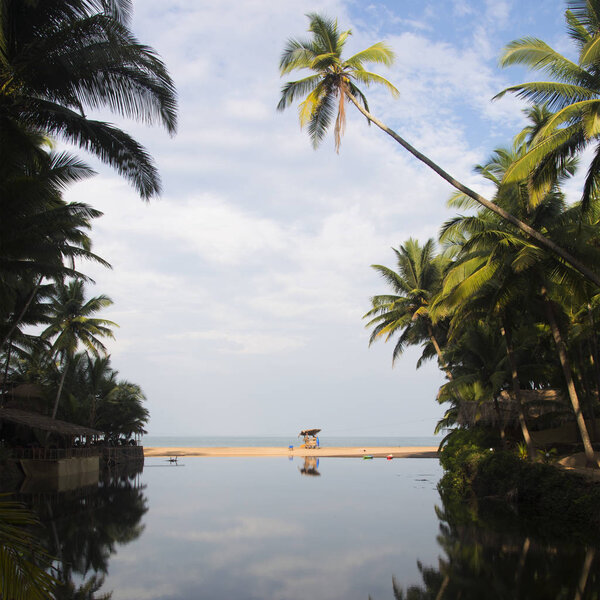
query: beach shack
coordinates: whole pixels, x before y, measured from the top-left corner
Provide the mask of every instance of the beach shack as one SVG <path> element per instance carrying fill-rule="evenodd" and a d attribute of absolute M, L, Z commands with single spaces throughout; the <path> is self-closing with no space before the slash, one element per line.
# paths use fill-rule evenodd
<path fill-rule="evenodd" d="M 18 462 L 27 478 L 43 478 L 58 483 L 69 480 L 69 485 L 88 484 L 94 481 L 98 483 L 102 449 L 98 444 L 102 432 L 86 427 L 51 418 L 38 413 L 3 406 L 0 410 L 0 444 L 9 457 Z"/>
<path fill-rule="evenodd" d="M 312 448 L 314 449 L 318 448 L 320 444 L 317 435 L 322 429 L 315 428 L 313 429 L 309 429 L 301 430 L 298 437 L 304 437 L 304 443 L 300 447 L 308 448 Z"/>

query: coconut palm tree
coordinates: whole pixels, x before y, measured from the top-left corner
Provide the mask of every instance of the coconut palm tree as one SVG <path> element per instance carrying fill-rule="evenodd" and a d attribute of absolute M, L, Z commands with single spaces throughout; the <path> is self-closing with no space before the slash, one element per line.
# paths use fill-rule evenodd
<path fill-rule="evenodd" d="M 66 153 L 48 152 L 43 146 L 43 140 L 36 134 L 17 128 L 20 132 L 10 138 L 19 141 L 12 150 L 0 144 L 0 176 L 3 191 L 0 215 L 0 348 L 11 338 L 29 309 L 45 278 L 61 278 L 67 276 L 86 277 L 74 269 L 74 259 L 81 258 L 92 260 L 109 268 L 109 264 L 91 251 L 91 242 L 87 234 L 93 219 L 103 214 L 83 203 L 67 203 L 61 198 L 65 186 L 90 176 L 93 172 L 85 164 Z M 30 292 L 28 298 L 21 302 L 22 291 L 28 286 Z"/>
<path fill-rule="evenodd" d="M 568 272 L 549 255 L 506 228 L 503 222 L 484 212 L 472 217 L 458 217 L 447 223 L 442 231 L 441 238 L 456 236 L 456 230 L 469 239 L 463 246 L 462 255 L 449 272 L 433 314 L 445 314 L 439 307 L 454 307 L 455 317 L 464 320 L 463 308 L 478 302 L 489 305 L 489 311 L 501 319 L 501 324 L 512 375 L 513 388 L 519 409 L 519 418 L 524 438 L 528 444 L 530 456 L 532 451 L 531 441 L 526 426 L 518 391 L 520 386 L 511 340 L 515 314 L 532 309 L 535 304 L 546 312 L 546 318 L 554 338 L 568 393 L 589 464 L 595 463 L 593 450 L 574 381 L 565 341 L 564 328 L 560 324 L 559 313 L 561 289 L 571 298 L 582 293 L 581 281 L 570 281 Z M 568 220 L 577 223 L 584 236 L 572 236 L 572 243 L 584 244 L 587 229 L 577 215 L 577 209 L 565 210 L 564 198 L 555 186 L 533 209 L 528 197 L 526 182 L 504 182 L 502 175 L 517 156 L 524 154 L 526 148 L 522 146 L 514 153 L 507 150 L 497 151 L 486 167 L 478 167 L 478 171 L 488 176 L 497 186 L 496 201 L 540 228 L 544 228 L 552 236 L 564 236 L 569 229 Z M 454 203 L 466 202 L 464 198 L 454 197 Z M 555 181 L 560 181 L 562 173 L 554 176 Z"/>
<path fill-rule="evenodd" d="M 429 306 L 441 287 L 443 272 L 443 263 L 441 257 L 435 255 L 435 242 L 430 238 L 422 247 L 417 240 L 411 238 L 397 249 L 393 248 L 397 261 L 397 271 L 382 265 L 372 265 L 391 288 L 392 294 L 371 297 L 372 309 L 362 317 L 370 319 L 365 327 L 373 327 L 369 342 L 371 344 L 377 340 L 384 338 L 386 342 L 398 333 L 398 338 L 393 351 L 393 363 L 401 355 L 407 345 L 426 343 L 432 345 L 438 358 L 438 363 L 451 380 L 452 376 L 446 367 L 442 353 L 440 335 L 444 337 L 443 328 L 440 324 L 433 325 L 429 313 Z"/>
<path fill-rule="evenodd" d="M 132 183 L 143 199 L 147 199 L 160 192 L 159 176 L 151 158 L 141 145 L 125 132 L 106 122 L 89 118 L 85 111 L 103 109 L 150 124 L 157 122 L 164 125 L 172 135 L 176 128 L 176 96 L 174 86 L 165 66 L 152 49 L 139 43 L 128 27 L 131 0 L 0 0 L 0 145 L 5 144 L 4 133 L 15 122 L 27 125 L 36 131 L 60 137 L 92 153 L 115 169 Z"/>
<path fill-rule="evenodd" d="M 63 370 L 56 396 L 52 414 L 55 419 L 67 371 L 79 345 L 83 345 L 89 353 L 95 356 L 106 354 L 106 348 L 100 338 L 107 337 L 114 338 L 111 328 L 118 326 L 114 322 L 92 316 L 100 310 L 111 305 L 113 300 L 103 295 L 94 297 L 86 301 L 84 293 L 84 282 L 77 279 L 66 284 L 61 282 L 57 284 L 55 296 L 51 298 L 49 312 L 52 323 L 42 332 L 42 337 L 52 340 L 52 353 L 61 360 Z"/>
<path fill-rule="evenodd" d="M 594 155 L 585 180 L 582 198 L 583 209 L 587 210 L 591 198 L 600 191 L 600 2 L 596 0 L 567 0 L 568 9 L 565 13 L 568 34 L 575 46 L 578 53 L 577 63 L 568 59 L 538 38 L 526 37 L 514 41 L 506 46 L 500 60 L 501 66 L 522 65 L 549 75 L 549 80 L 524 83 L 512 86 L 499 93 L 496 99 L 509 92 L 536 104 L 544 104 L 555 112 L 536 133 L 529 151 L 511 166 L 506 175 L 506 181 L 516 181 L 530 178 L 531 202 L 538 202 L 551 185 L 553 172 L 557 163 L 561 164 L 567 158 L 579 154 L 590 145 L 595 145 Z"/>
<path fill-rule="evenodd" d="M 351 31 L 339 31 L 337 21 L 315 14 L 309 14 L 309 31 L 313 35 L 310 40 L 289 39 L 280 59 L 280 74 L 284 76 L 296 70 L 310 70 L 313 74 L 299 80 L 285 83 L 277 109 L 282 111 L 299 98 L 304 98 L 299 107 L 300 124 L 308 126 L 308 131 L 315 147 L 323 139 L 330 125 L 337 107 L 337 116 L 334 129 L 336 144 L 338 149 L 345 122 L 345 101 L 350 101 L 369 122 L 373 123 L 458 190 L 495 213 L 534 240 L 539 246 L 549 249 L 595 284 L 600 287 L 600 276 L 562 247 L 504 209 L 469 188 L 457 180 L 369 112 L 365 95 L 355 83 L 367 85 L 374 83 L 382 84 L 394 94 L 398 93 L 395 87 L 385 79 L 364 69 L 364 63 L 378 63 L 388 65 L 393 61 L 393 52 L 384 44 L 378 43 L 346 60 L 342 59 L 341 54 Z"/>

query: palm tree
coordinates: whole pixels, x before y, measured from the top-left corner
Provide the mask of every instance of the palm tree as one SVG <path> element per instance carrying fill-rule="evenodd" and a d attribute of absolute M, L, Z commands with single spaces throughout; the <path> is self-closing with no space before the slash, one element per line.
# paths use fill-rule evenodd
<path fill-rule="evenodd" d="M 16 122 L 46 134 L 56 135 L 92 153 L 114 168 L 135 186 L 142 198 L 147 199 L 160 192 L 160 180 L 152 160 L 142 146 L 126 133 L 111 124 L 89 118 L 84 111 L 106 108 L 119 115 L 151 124 L 157 122 L 163 124 L 172 135 L 176 128 L 176 96 L 174 86 L 165 66 L 152 49 L 139 43 L 128 28 L 131 0 L 28 0 L 0 0 L 0 145 L 5 144 L 4 132 Z"/>
<path fill-rule="evenodd" d="M 81 280 L 77 279 L 66 284 L 62 283 L 57 284 L 55 296 L 51 300 L 49 312 L 52 324 L 43 331 L 42 337 L 52 340 L 52 351 L 56 357 L 61 359 L 63 372 L 60 380 L 52 413 L 52 418 L 56 418 L 58 406 L 69 365 L 79 345 L 83 345 L 92 355 L 106 354 L 106 348 L 101 341 L 101 337 L 114 338 L 110 326 L 117 326 L 115 322 L 91 316 L 100 310 L 111 305 L 113 300 L 103 295 L 94 297 L 86 301 L 84 295 L 84 284 Z"/>
<path fill-rule="evenodd" d="M 0 176 L 3 192 L 0 215 L 0 348 L 11 338 L 28 311 L 45 278 L 61 278 L 65 276 L 86 277 L 73 268 L 75 258 L 89 259 L 109 267 L 109 264 L 91 251 L 91 242 L 87 234 L 93 219 L 103 214 L 83 203 L 66 203 L 62 198 L 62 192 L 67 185 L 90 176 L 93 172 L 85 164 L 66 153 L 47 152 L 39 136 L 17 127 L 19 133 L 10 137 L 20 143 L 12 146 L 13 152 L 0 143 Z M 21 302 L 22 290 L 29 287 L 29 296 Z"/>
<path fill-rule="evenodd" d="M 371 319 L 366 326 L 373 327 L 369 344 L 384 337 L 387 342 L 394 334 L 399 334 L 393 353 L 393 363 L 401 354 L 407 345 L 419 344 L 425 341 L 432 344 L 441 367 L 451 380 L 452 376 L 446 367 L 440 343 L 441 327 L 432 323 L 429 313 L 429 307 L 433 299 L 441 288 L 443 266 L 441 258 L 435 255 L 435 243 L 431 238 L 421 247 L 418 241 L 411 238 L 397 249 L 393 248 L 397 261 L 397 272 L 383 265 L 371 265 L 392 289 L 393 294 L 375 296 L 371 298 L 372 309 L 362 317 Z"/>
<path fill-rule="evenodd" d="M 309 32 L 313 33 L 310 40 L 289 40 L 280 60 L 280 72 L 282 76 L 299 69 L 313 71 L 312 75 L 299 80 L 286 83 L 282 89 L 282 94 L 277 108 L 282 111 L 299 98 L 305 97 L 299 108 L 300 123 L 307 126 L 314 147 L 323 139 L 330 125 L 337 104 L 337 116 L 334 131 L 337 149 L 345 122 L 345 101 L 349 100 L 367 119 L 389 135 L 402 146 L 458 190 L 495 213 L 534 240 L 540 246 L 549 249 L 595 284 L 600 287 L 600 276 L 563 248 L 505 210 L 469 188 L 454 178 L 369 112 L 366 98 L 355 82 L 364 84 L 379 83 L 385 86 L 394 94 L 398 93 L 395 87 L 385 79 L 364 69 L 364 63 L 392 64 L 393 52 L 382 43 L 378 43 L 346 60 L 342 59 L 341 54 L 351 31 L 339 32 L 337 21 L 314 14 L 309 14 Z"/>
<path fill-rule="evenodd" d="M 591 197 L 600 191 L 600 77 L 600 2 L 596 0 L 567 0 L 568 9 L 565 14 L 568 33 L 578 52 L 577 64 L 566 58 L 539 38 L 527 37 L 516 40 L 507 45 L 500 60 L 501 66 L 523 65 L 531 69 L 546 72 L 551 80 L 524 83 L 512 86 L 499 93 L 496 98 L 510 92 L 535 104 L 544 104 L 555 112 L 537 132 L 533 139 L 533 146 L 506 173 L 506 181 L 517 181 L 530 177 L 531 189 L 535 192 L 530 198 L 536 203 L 550 187 L 556 163 L 561 164 L 567 158 L 578 154 L 591 144 L 595 144 L 595 152 L 585 180 L 582 198 L 583 208 L 587 210 Z"/>
<path fill-rule="evenodd" d="M 557 317 L 559 305 L 551 296 L 560 297 L 560 290 L 566 287 L 571 298 L 580 292 L 582 282 L 569 280 L 569 274 L 553 258 L 510 231 L 489 213 L 481 213 L 473 217 L 458 217 L 445 225 L 441 237 L 454 237 L 457 230 L 469 239 L 463 246 L 462 255 L 449 272 L 438 305 L 434 309 L 435 314 L 439 306 L 454 307 L 456 318 L 464 319 L 464 308 L 477 302 L 489 305 L 488 310 L 500 318 L 512 375 L 513 388 L 517 401 L 522 431 L 531 455 L 532 448 L 518 393 L 520 385 L 511 341 L 513 324 L 518 320 L 514 315 L 532 309 L 537 301 L 540 309 L 544 309 L 556 346 L 568 393 L 589 464 L 595 464 L 593 450 L 575 386 L 562 328 Z M 577 215 L 577 208 L 565 211 L 563 196 L 555 186 L 532 208 L 525 182 L 504 182 L 502 175 L 515 158 L 515 154 L 505 150 L 497 151 L 487 166 L 477 168 L 497 185 L 496 200 L 552 235 L 564 235 L 570 229 L 568 222 L 574 220 L 584 235 L 571 238 L 580 244 L 585 243 L 585 226 Z M 523 145 L 516 152 L 516 156 L 523 155 L 526 149 Z M 460 204 L 466 199 L 454 196 L 453 202 Z M 563 174 L 559 173 L 553 177 L 559 182 Z"/>

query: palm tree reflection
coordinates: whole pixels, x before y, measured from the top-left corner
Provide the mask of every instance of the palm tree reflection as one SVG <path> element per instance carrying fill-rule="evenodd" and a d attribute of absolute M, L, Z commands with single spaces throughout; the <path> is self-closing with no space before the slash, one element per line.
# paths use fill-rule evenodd
<path fill-rule="evenodd" d="M 109 560 L 119 545 L 124 545 L 138 538 L 144 529 L 142 518 L 148 508 L 143 486 L 137 477 L 138 472 L 134 471 L 114 473 L 105 477 L 98 486 L 57 494 L 39 494 L 28 499 L 34 510 L 39 514 L 42 525 L 39 532 L 40 539 L 50 555 L 56 557 L 53 570 L 59 584 L 56 595 L 57 599 L 90 600 L 107 600 L 112 597 L 112 592 L 97 594 L 102 586 L 109 567 Z"/>
<path fill-rule="evenodd" d="M 393 596 L 395 600 L 478 600 L 482 598 L 502 600 L 533 600 L 562 599 L 569 600 L 597 600 L 600 587 L 600 561 L 596 545 L 577 543 L 574 537 L 549 537 L 543 534 L 543 525 L 534 533 L 522 531 L 523 523 L 513 520 L 513 527 L 492 527 L 490 523 L 478 518 L 465 522 L 464 513 L 459 517 L 447 508 L 437 512 L 440 519 L 440 531 L 437 541 L 443 553 L 436 568 L 417 563 L 423 583 L 403 588 L 393 577 Z"/>

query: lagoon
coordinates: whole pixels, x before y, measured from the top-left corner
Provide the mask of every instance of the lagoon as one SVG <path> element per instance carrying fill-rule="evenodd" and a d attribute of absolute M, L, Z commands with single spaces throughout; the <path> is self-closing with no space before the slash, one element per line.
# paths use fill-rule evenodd
<path fill-rule="evenodd" d="M 549 537 L 545 524 L 526 524 L 508 509 L 494 505 L 476 521 L 469 521 L 467 507 L 445 507 L 436 487 L 442 472 L 437 459 L 370 460 L 334 458 L 307 461 L 288 457 L 232 458 L 184 457 L 176 465 L 158 457 L 146 459 L 143 472 L 106 476 L 98 488 L 57 495 L 21 497 L 39 512 L 44 526 L 39 535 L 52 555 L 61 558 L 56 564 L 66 585 L 83 586 L 96 583 L 97 593 L 80 597 L 119 600 L 304 600 L 308 598 L 380 600 L 393 598 L 463 600 L 486 598 L 539 600 L 551 598 L 596 599 L 600 583 L 600 551 L 595 539 Z"/>
<path fill-rule="evenodd" d="M 104 589 L 115 590 L 114 598 L 175 599 L 199 598 L 296 599 L 311 597 L 328 598 L 390 598 L 393 576 L 406 583 L 416 583 L 420 577 L 414 556 L 433 563 L 437 557 L 435 538 L 438 527 L 434 509 L 438 497 L 436 486 L 441 471 L 436 459 L 377 460 L 321 459 L 317 469 L 319 475 L 303 475 L 304 459 L 187 458 L 174 467 L 162 459 L 147 459 L 142 479 L 150 508 L 144 519 L 145 530 L 139 538 L 113 555 Z"/>

